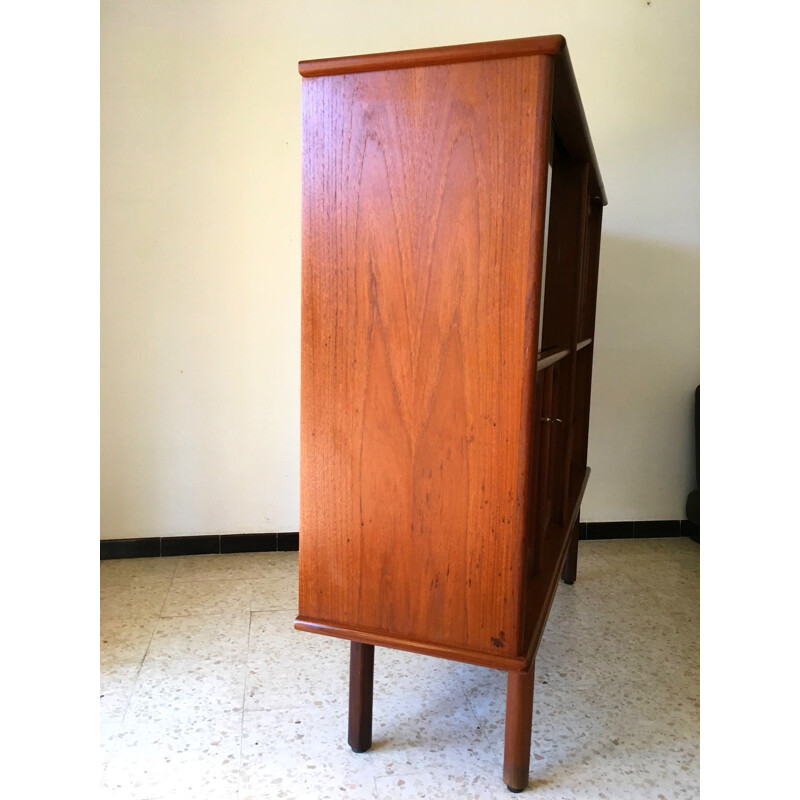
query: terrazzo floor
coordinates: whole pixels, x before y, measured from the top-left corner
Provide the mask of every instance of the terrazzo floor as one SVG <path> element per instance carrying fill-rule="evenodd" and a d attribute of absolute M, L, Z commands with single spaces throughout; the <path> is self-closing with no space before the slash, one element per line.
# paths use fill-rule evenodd
<path fill-rule="evenodd" d="M 270 800 L 274 798 L 459 798 L 511 798 L 502 781 L 505 673 L 376 647 L 373 750 L 356 756 L 347 745 L 348 643 L 293 630 L 297 599 L 297 553 L 260 553 L 101 561 L 101 649 L 100 714 L 102 797 L 142 800 Z M 536 663 L 530 797 L 564 800 L 575 798 L 674 800 L 699 797 L 699 546 L 685 538 L 580 542 L 577 583 L 559 586 Z"/>

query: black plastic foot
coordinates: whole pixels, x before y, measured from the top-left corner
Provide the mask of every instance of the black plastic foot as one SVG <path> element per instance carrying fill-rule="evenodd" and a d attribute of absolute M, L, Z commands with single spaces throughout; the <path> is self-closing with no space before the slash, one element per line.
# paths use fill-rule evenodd
<path fill-rule="evenodd" d="M 367 752 L 370 748 L 357 749 L 356 747 L 351 746 L 351 748 L 353 752 L 358 754 L 362 753 Z"/>
<path fill-rule="evenodd" d="M 519 789 L 511 788 L 513 787 L 507 785 L 507 788 L 510 792 L 515 793 L 520 793 L 524 790 L 523 789 Z"/>
<path fill-rule="evenodd" d="M 567 585 L 573 585 L 574 583 L 574 581 L 572 581 L 564 580 L 563 582 Z"/>

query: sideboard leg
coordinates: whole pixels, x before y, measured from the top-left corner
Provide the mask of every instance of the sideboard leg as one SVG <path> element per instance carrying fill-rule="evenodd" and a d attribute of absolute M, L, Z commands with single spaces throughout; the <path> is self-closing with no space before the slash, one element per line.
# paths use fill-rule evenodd
<path fill-rule="evenodd" d="M 509 790 L 516 793 L 524 790 L 528 786 L 533 702 L 534 665 L 533 662 L 526 672 L 508 672 L 503 778 Z"/>
<path fill-rule="evenodd" d="M 562 580 L 566 583 L 571 585 L 575 582 L 577 571 L 577 564 L 579 537 L 579 517 L 578 517 L 570 534 L 570 542 L 562 573 Z"/>
<path fill-rule="evenodd" d="M 373 676 L 374 672 L 374 646 L 352 641 L 350 651 L 349 721 L 348 742 L 354 752 L 361 753 L 370 749 L 372 742 Z"/>

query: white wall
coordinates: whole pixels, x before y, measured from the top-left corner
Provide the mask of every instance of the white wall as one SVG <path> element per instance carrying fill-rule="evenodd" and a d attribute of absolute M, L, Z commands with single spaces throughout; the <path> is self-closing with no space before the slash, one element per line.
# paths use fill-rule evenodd
<path fill-rule="evenodd" d="M 583 508 L 583 520 L 680 519 L 691 480 L 691 401 L 699 373 L 699 12 L 697 0 L 446 0 L 105 0 L 102 4 L 101 129 L 101 359 L 101 538 L 298 530 L 300 132 L 300 59 L 557 33 L 566 35 L 608 195 L 602 248 L 589 459 L 594 471 Z"/>

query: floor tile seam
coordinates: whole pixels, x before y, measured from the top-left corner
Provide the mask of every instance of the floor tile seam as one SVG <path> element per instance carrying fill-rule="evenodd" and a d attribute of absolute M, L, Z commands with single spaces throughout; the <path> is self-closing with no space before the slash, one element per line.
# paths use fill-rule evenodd
<path fill-rule="evenodd" d="M 240 614 L 244 617 L 245 614 L 250 613 L 249 607 L 248 605 L 247 609 L 243 608 L 239 610 L 218 612 L 200 613 L 165 614 L 160 615 L 158 619 L 181 619 L 194 617 L 217 616 L 228 614 Z"/>
<path fill-rule="evenodd" d="M 131 700 L 141 679 L 142 667 L 146 659 L 152 645 L 153 639 L 158 626 L 158 621 L 153 626 L 145 651 L 139 663 L 139 667 L 133 687 L 127 701 L 121 724 L 124 724 L 128 715 Z M 170 580 L 170 585 L 165 594 L 159 612 L 157 619 L 161 619 L 160 614 L 163 609 L 170 592 L 173 580 Z"/>
<path fill-rule="evenodd" d="M 247 667 L 247 659 L 246 654 L 239 656 L 224 656 L 184 657 L 152 656 L 145 659 L 146 665 L 143 661 L 142 667 L 151 665 L 168 664 L 184 665 L 189 664 L 204 664 L 226 666 L 236 666 Z"/>
<path fill-rule="evenodd" d="M 392 779 L 396 778 L 399 779 L 411 777 L 429 777 L 432 773 L 421 771 L 417 771 L 413 772 L 408 772 L 378 775 L 373 778 L 376 784 L 376 792 L 377 790 L 377 781 L 380 780 Z"/>
<path fill-rule="evenodd" d="M 283 673 L 300 674 L 314 673 L 319 668 L 315 665 L 306 665 L 298 666 L 290 663 L 282 662 L 280 658 L 280 650 L 268 653 L 254 652 L 248 653 L 246 659 L 248 668 L 267 667 L 275 667 L 275 674 Z M 326 665 L 335 669 L 339 667 L 347 669 L 346 657 L 341 657 L 341 664 L 334 663 Z M 325 676 L 331 678 L 335 677 L 332 671 Z M 344 676 L 346 683 L 347 676 Z"/>
<path fill-rule="evenodd" d="M 243 713 L 239 706 L 235 708 L 228 708 L 209 710 L 201 707 L 196 710 L 190 709 L 179 709 L 175 717 L 167 716 L 160 718 L 147 718 L 135 719 L 131 718 L 121 725 L 120 734 L 128 733 L 133 728 L 151 728 L 158 729 L 164 727 L 169 728 L 176 720 L 182 723 L 192 723 L 196 724 L 216 722 L 226 722 L 234 735 L 238 735 L 236 728 L 238 719 Z M 172 733 L 170 729 L 170 739 Z"/>
<path fill-rule="evenodd" d="M 292 615 L 291 624 L 292 628 L 293 628 L 296 616 L 296 606 L 294 606 L 287 608 L 270 609 L 263 611 L 251 610 L 251 613 L 266 614 L 275 614 L 279 612 L 285 613 L 287 611 L 295 613 Z M 334 639 L 338 637 L 327 636 L 326 639 Z M 323 636 L 320 634 L 313 634 L 320 638 Z M 303 632 L 304 636 L 307 635 L 307 632 Z"/>
<path fill-rule="evenodd" d="M 143 623 L 152 623 L 156 622 L 161 618 L 157 615 L 153 614 L 140 615 L 127 613 L 119 616 L 113 615 L 110 617 L 103 617 L 101 612 L 100 617 L 101 636 L 102 634 L 102 625 L 112 623 L 115 625 L 125 622 L 129 622 L 139 621 Z"/>
<path fill-rule="evenodd" d="M 242 593 L 247 595 L 247 605 L 249 610 L 253 589 L 251 580 L 247 579 L 242 580 L 238 579 L 221 579 L 216 580 L 178 581 L 171 584 L 169 592 L 171 594 L 174 590 L 178 591 L 183 590 L 187 587 L 198 587 L 206 589 L 209 592 L 214 592 L 215 588 L 223 584 L 238 584 L 235 586 L 227 586 L 223 588 L 235 591 L 239 589 L 243 590 Z"/>
<path fill-rule="evenodd" d="M 137 688 L 140 684 L 142 673 L 142 668 L 146 656 L 146 652 L 139 665 L 135 681 L 125 706 L 125 710 L 122 717 L 120 724 L 121 725 L 125 724 L 128 720 L 128 716 L 131 705 L 131 701 L 135 693 Z"/>
<path fill-rule="evenodd" d="M 153 620 L 157 620 L 161 618 L 159 613 L 139 613 L 141 609 L 129 607 L 118 611 L 110 612 L 101 608 L 100 613 L 100 621 L 101 625 L 106 625 L 112 623 L 119 623 L 130 619 Z"/>
<path fill-rule="evenodd" d="M 689 555 L 680 551 L 673 552 L 667 551 L 655 551 L 647 552 L 644 548 L 634 549 L 630 552 L 619 551 L 617 552 L 610 552 L 603 555 L 594 553 L 593 552 L 592 557 L 602 558 L 608 563 L 614 564 L 625 563 L 629 564 L 670 562 L 677 558 L 689 557 Z"/>
<path fill-rule="evenodd" d="M 138 577 L 131 577 L 124 580 L 111 580 L 101 581 L 100 586 L 101 593 L 107 590 L 112 589 L 131 588 L 134 586 L 138 586 L 142 587 L 160 583 L 165 583 L 172 578 L 163 578 L 153 579 Z"/>
<path fill-rule="evenodd" d="M 174 584 L 174 572 L 169 585 L 169 586 L 163 600 L 158 614 L 159 618 L 160 618 L 164 608 L 167 600 Z M 149 644 L 148 647 L 149 650 Z"/>
<path fill-rule="evenodd" d="M 158 620 L 162 618 L 162 613 L 172 588 L 174 581 L 174 574 L 173 577 L 170 581 L 170 584 L 165 594 L 157 616 Z M 142 662 L 143 663 L 152 644 L 158 624 L 157 622 L 151 634 Z"/>
<path fill-rule="evenodd" d="M 309 708 L 309 702 L 307 698 L 302 700 L 296 705 L 271 704 L 269 707 L 262 707 L 254 706 L 246 703 L 243 709 L 243 714 L 266 714 L 276 712 L 303 712 Z M 336 704 L 331 702 L 324 705 L 336 709 Z M 346 710 L 341 706 L 338 710 Z M 313 707 L 320 708 L 318 705 Z"/>
<path fill-rule="evenodd" d="M 179 614 L 162 614 L 157 618 L 162 619 L 183 618 L 196 617 L 200 618 L 211 617 L 233 617 L 238 616 L 244 619 L 245 615 L 250 614 L 249 605 L 247 609 L 241 608 L 230 610 L 203 612 L 198 612 Z"/>
<path fill-rule="evenodd" d="M 247 691 L 249 670 L 249 644 L 252 625 L 252 609 L 248 616 L 247 644 L 245 654 L 245 669 L 242 696 L 240 722 L 239 749 L 239 761 L 237 773 L 237 783 L 236 798 L 238 799 L 241 793 L 241 787 L 244 758 L 244 717 L 246 710 Z"/>
<path fill-rule="evenodd" d="M 274 608 L 258 609 L 251 609 L 251 613 L 265 613 L 273 611 L 292 611 L 294 607 L 272 607 Z"/>
<path fill-rule="evenodd" d="M 113 723 L 122 724 L 126 712 L 133 694 L 140 675 L 142 666 L 140 663 L 132 662 L 128 665 L 122 664 L 119 666 L 125 666 L 136 667 L 136 675 L 130 685 L 125 702 L 125 707 L 119 719 L 103 719 L 101 710 L 100 723 Z M 102 673 L 102 664 L 101 667 L 101 680 L 103 676 Z"/>
<path fill-rule="evenodd" d="M 150 580 L 143 582 L 139 582 L 132 586 L 132 582 L 139 579 L 131 579 L 126 582 L 108 584 L 100 586 L 100 594 L 108 593 L 108 590 L 116 590 L 139 587 L 140 588 L 157 586 L 162 585 L 167 585 L 171 586 L 172 582 L 172 577 L 165 577 L 155 580 Z"/>
<path fill-rule="evenodd" d="M 290 614 L 291 616 L 289 627 L 293 630 L 297 612 L 297 606 L 293 604 L 288 606 L 275 606 L 267 608 L 253 608 L 251 604 L 251 613 L 269 613 L 280 612 L 286 614 Z"/>
<path fill-rule="evenodd" d="M 141 679 L 142 669 L 154 636 L 158 624 L 154 625 L 149 638 L 147 646 L 143 655 L 138 661 L 124 662 L 137 666 L 136 678 L 133 683 L 132 687 L 125 704 L 125 708 L 120 721 L 121 726 L 126 720 L 130 706 L 131 700 Z"/>
<path fill-rule="evenodd" d="M 217 569 L 222 570 L 226 569 L 235 570 L 281 569 L 289 566 L 294 568 L 294 563 L 297 559 L 275 559 L 276 552 L 267 553 L 212 554 L 189 556 L 185 556 L 182 564 L 177 565 L 177 571 L 184 570 L 188 571 L 208 569 L 212 570 Z"/>
<path fill-rule="evenodd" d="M 176 583 L 181 584 L 202 582 L 235 581 L 266 581 L 270 580 L 270 576 L 256 575 L 247 574 L 243 575 L 226 575 L 216 576 L 205 574 L 187 577 L 177 576 L 174 579 Z"/>
<path fill-rule="evenodd" d="M 301 705 L 289 707 L 272 707 L 268 709 L 245 709 L 242 716 L 253 716 L 270 714 L 274 712 L 295 711 L 301 711 L 310 709 L 309 704 L 306 700 Z M 349 710 L 345 704 L 340 709 L 344 714 Z M 314 708 L 320 708 L 315 706 L 314 706 Z"/>
<path fill-rule="evenodd" d="M 237 619 L 244 621 L 246 613 L 248 620 L 248 630 L 250 625 L 249 617 L 250 611 L 230 612 L 221 611 L 223 612 L 214 612 L 206 614 L 192 614 L 168 616 L 162 616 L 158 617 L 159 624 L 163 620 L 180 619 L 188 619 L 193 618 L 204 619 L 216 618 L 222 621 L 229 618 L 234 625 Z"/>
<path fill-rule="evenodd" d="M 116 731 L 110 736 L 111 746 L 107 748 L 107 754 L 101 775 L 101 786 L 103 785 L 106 771 L 116 751 L 119 739 L 119 735 L 122 730 L 122 720 L 114 723 L 105 723 L 116 725 Z"/>

